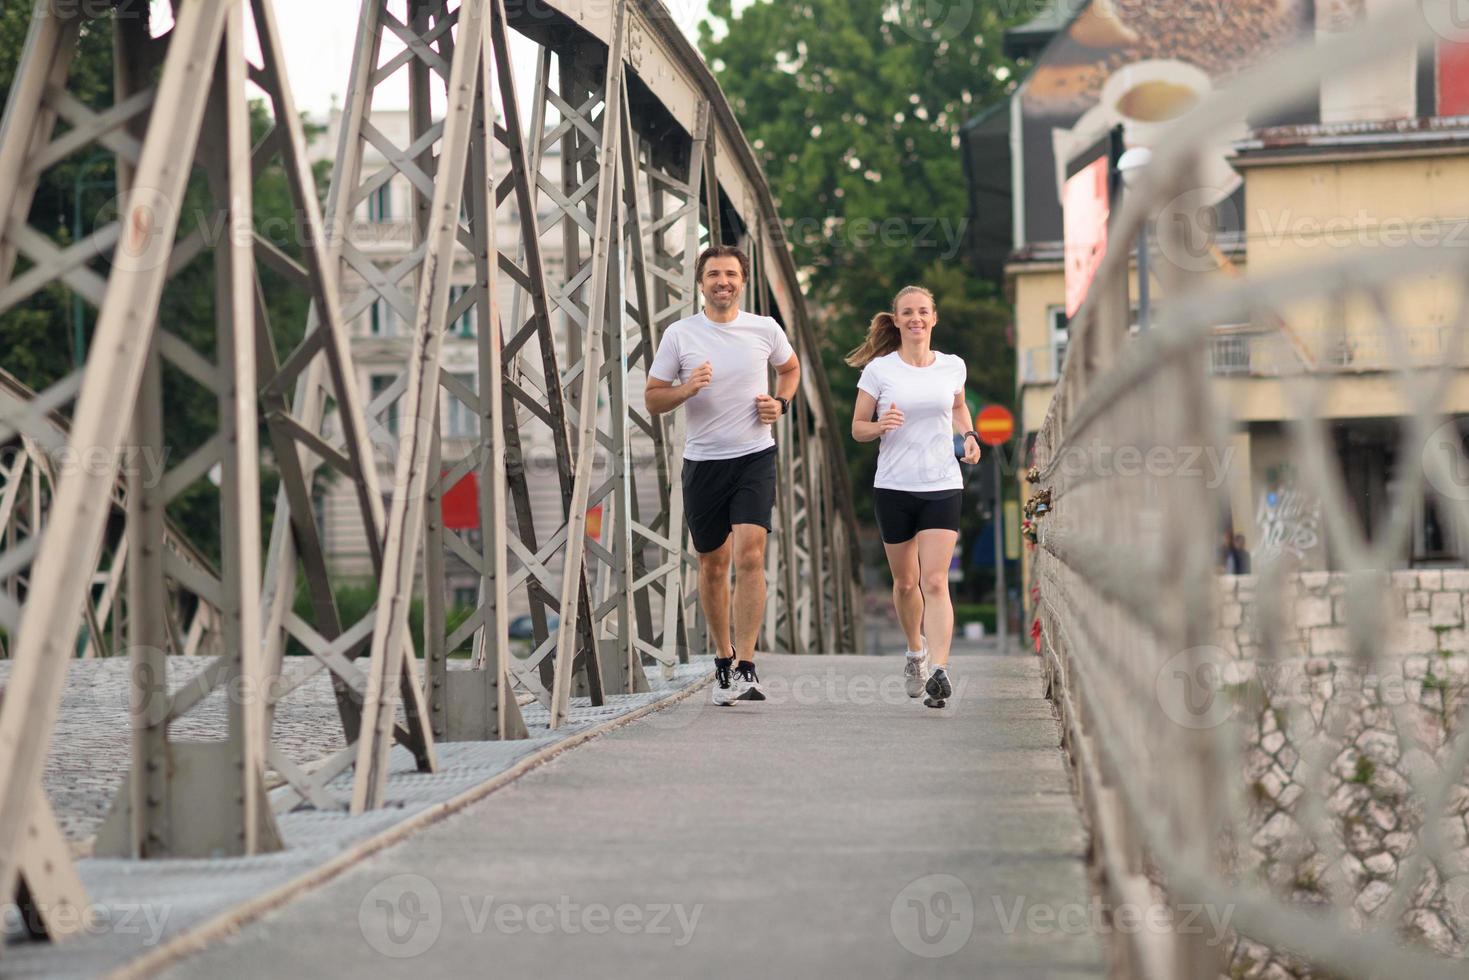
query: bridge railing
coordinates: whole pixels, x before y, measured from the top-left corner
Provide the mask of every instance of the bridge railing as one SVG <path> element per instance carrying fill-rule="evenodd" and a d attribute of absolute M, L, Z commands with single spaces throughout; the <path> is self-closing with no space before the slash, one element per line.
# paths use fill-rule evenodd
<path fill-rule="evenodd" d="M 1032 596 L 1052 693 L 1060 705 L 1109 905 L 1167 906 L 1172 928 L 1116 929 L 1120 974 L 1154 978 L 1255 975 L 1268 961 L 1297 975 L 1461 977 L 1469 924 L 1469 854 L 1465 834 L 1469 725 L 1463 655 L 1445 647 L 1448 626 L 1430 627 L 1429 593 L 1448 579 L 1388 572 L 1411 543 L 1416 500 L 1429 500 L 1450 527 L 1469 528 L 1469 495 L 1455 492 L 1466 464 L 1461 439 L 1435 439 L 1449 391 L 1462 382 L 1469 260 L 1462 249 L 1426 246 L 1350 251 L 1323 263 L 1233 277 L 1166 260 L 1190 252 L 1182 235 L 1199 234 L 1202 217 L 1155 222 L 1165 307 L 1148 332 L 1130 330 L 1127 247 L 1161 210 L 1199 186 L 1210 137 L 1243 114 L 1255 119 L 1314 95 L 1320 82 L 1429 36 L 1417 3 L 1332 43 L 1311 43 L 1245 75 L 1183 119 L 1161 141 L 1109 226 L 1110 248 L 1071 327 L 1065 365 L 1034 450 L 1031 493 L 1035 538 Z M 1221 326 L 1272 322 L 1313 301 L 1329 303 L 1340 342 L 1348 327 L 1388 357 L 1383 377 L 1403 406 L 1397 427 L 1398 486 L 1371 526 L 1358 521 L 1325 418 L 1344 369 L 1299 370 L 1280 390 L 1289 407 L 1282 454 L 1320 503 L 1320 522 L 1338 573 L 1296 572 L 1283 551 L 1257 553 L 1253 576 L 1218 575 L 1220 514 L 1230 512 L 1230 486 L 1201 467 L 1167 464 L 1227 451 L 1241 429 L 1210 373 L 1241 362 L 1241 352 L 1218 348 Z M 1398 322 L 1394 302 L 1428 275 L 1452 283 L 1459 310 L 1426 363 L 1412 325 Z M 1234 929 L 1222 946 L 1194 927 L 1204 905 Z M 1130 446 L 1150 466 L 1102 466 L 1091 454 Z M 1419 632 L 1431 655 L 1404 655 Z M 1381 685 L 1396 676 L 1399 697 Z"/>

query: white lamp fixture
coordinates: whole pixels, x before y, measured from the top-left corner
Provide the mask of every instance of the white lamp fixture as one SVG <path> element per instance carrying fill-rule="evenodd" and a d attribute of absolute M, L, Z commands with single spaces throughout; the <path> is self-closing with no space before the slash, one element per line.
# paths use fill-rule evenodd
<path fill-rule="evenodd" d="M 1117 167 L 1122 176 L 1125 185 L 1132 186 L 1136 178 L 1136 174 L 1150 164 L 1153 156 L 1152 150 L 1147 147 L 1138 146 L 1127 149 L 1118 160 Z"/>

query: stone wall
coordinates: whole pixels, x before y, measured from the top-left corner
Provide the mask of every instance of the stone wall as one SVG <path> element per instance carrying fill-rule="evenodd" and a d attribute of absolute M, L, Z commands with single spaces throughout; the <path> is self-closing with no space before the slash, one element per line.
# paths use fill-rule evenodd
<path fill-rule="evenodd" d="M 1350 904 L 1354 925 L 1376 924 L 1391 911 L 1390 893 L 1416 853 L 1424 830 L 1424 800 L 1412 783 L 1415 776 L 1436 777 L 1454 739 L 1469 719 L 1469 570 L 1395 572 L 1350 595 L 1345 574 L 1307 571 L 1289 580 L 1277 606 L 1280 618 L 1266 625 L 1254 576 L 1221 577 L 1219 681 L 1232 717 L 1241 722 L 1251 838 L 1234 842 L 1234 857 L 1241 874 L 1303 904 Z M 1469 778 L 1461 772 L 1437 823 L 1449 858 L 1438 868 L 1427 866 L 1397 920 L 1401 932 L 1448 956 L 1469 956 Z M 1357 665 L 1352 645 L 1354 602 L 1384 602 L 1390 620 L 1384 647 L 1388 656 L 1379 673 Z M 1232 953 L 1231 976 L 1280 978 L 1311 975 L 1291 958 L 1240 938 Z M 1329 828 L 1325 847 L 1315 847 L 1303 828 L 1315 819 Z M 1267 649 L 1266 636 L 1278 637 L 1277 650 Z"/>

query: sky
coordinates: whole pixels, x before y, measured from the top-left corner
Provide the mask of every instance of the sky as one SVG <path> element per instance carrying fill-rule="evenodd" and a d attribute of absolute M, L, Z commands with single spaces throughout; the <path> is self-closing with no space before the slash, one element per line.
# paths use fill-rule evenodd
<path fill-rule="evenodd" d="M 356 25 L 362 0 L 276 0 L 275 9 L 282 33 L 292 87 L 299 107 L 314 116 L 323 116 L 331 109 L 334 95 L 340 105 L 348 78 Z M 691 40 L 696 40 L 698 23 L 707 15 L 707 0 L 663 0 L 677 22 Z M 400 92 L 381 90 L 375 103 L 381 107 L 405 107 L 407 103 L 406 74 L 400 72 L 397 81 L 403 81 Z M 517 74 L 523 76 L 519 86 L 526 87 L 534 80 L 533 47 L 526 42 L 521 49 L 528 53 L 516 58 Z M 752 0 L 735 3 L 737 9 L 748 5 Z"/>

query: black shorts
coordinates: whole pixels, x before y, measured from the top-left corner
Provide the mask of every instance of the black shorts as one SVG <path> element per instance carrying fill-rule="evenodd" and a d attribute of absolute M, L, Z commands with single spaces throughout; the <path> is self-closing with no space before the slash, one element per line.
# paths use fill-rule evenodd
<path fill-rule="evenodd" d="M 682 481 L 686 521 L 693 537 L 696 551 L 703 553 L 715 551 L 725 543 L 734 524 L 755 524 L 771 531 L 771 515 L 775 500 L 776 476 L 776 446 L 755 453 L 728 459 L 683 461 Z"/>
<path fill-rule="evenodd" d="M 886 544 L 897 544 L 911 540 L 919 531 L 932 529 L 959 530 L 962 505 L 962 490 L 921 491 L 908 491 L 874 488 L 875 513 L 882 539 Z"/>

